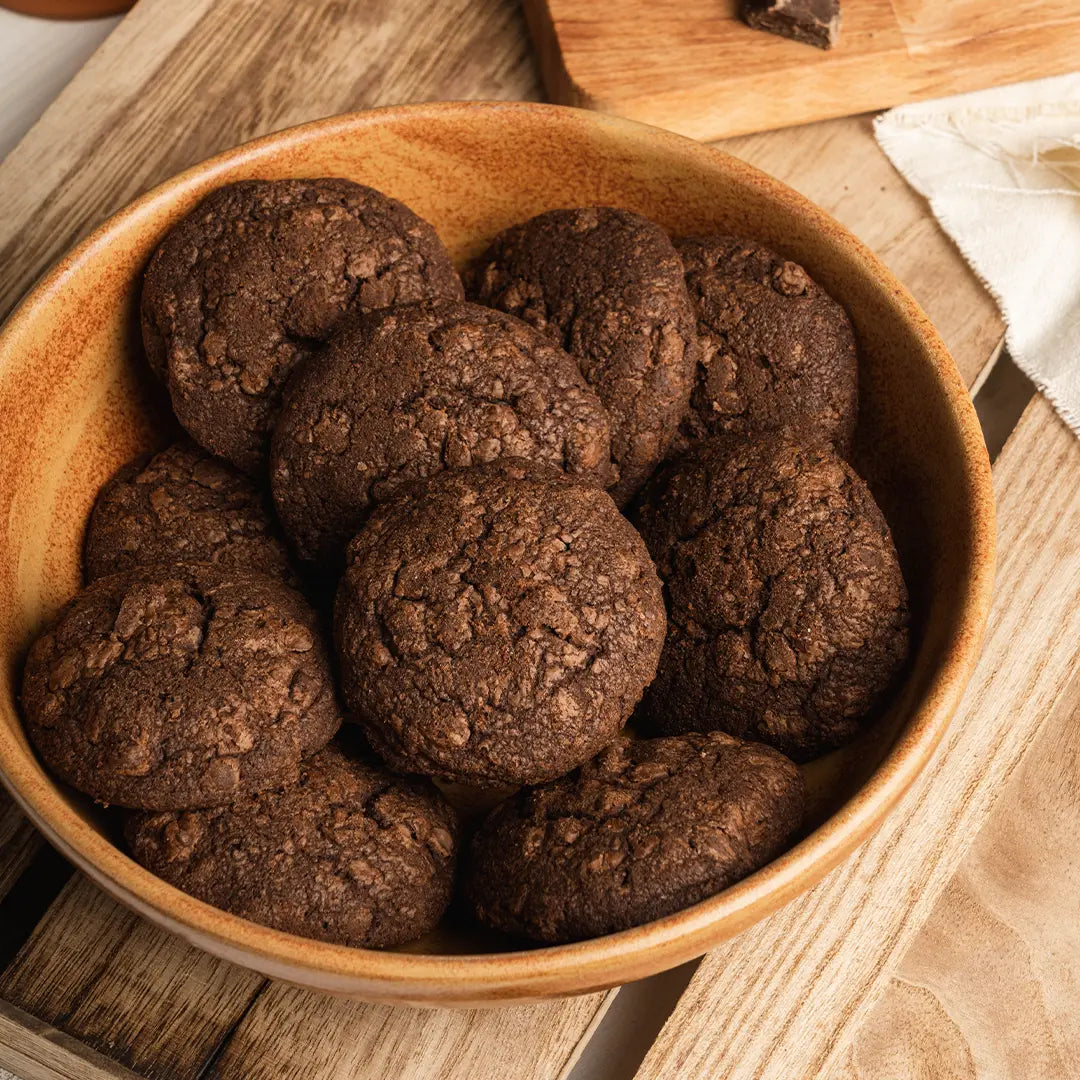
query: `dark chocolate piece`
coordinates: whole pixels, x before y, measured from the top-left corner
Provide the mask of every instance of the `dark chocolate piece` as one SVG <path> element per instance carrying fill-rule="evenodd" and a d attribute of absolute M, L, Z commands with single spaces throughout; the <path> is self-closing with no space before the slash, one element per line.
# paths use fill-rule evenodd
<path fill-rule="evenodd" d="M 823 49 L 831 49 L 836 43 L 840 32 L 841 13 L 839 0 L 742 0 L 742 16 L 750 27 L 776 34 Z"/>

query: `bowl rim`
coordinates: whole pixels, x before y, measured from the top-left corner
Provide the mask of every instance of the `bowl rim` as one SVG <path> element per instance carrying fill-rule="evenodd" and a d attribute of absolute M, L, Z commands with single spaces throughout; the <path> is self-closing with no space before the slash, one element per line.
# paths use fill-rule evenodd
<path fill-rule="evenodd" d="M 321 988 L 390 1002 L 495 1003 L 585 992 L 621 983 L 693 958 L 807 890 L 875 831 L 928 761 L 941 740 L 975 666 L 990 605 L 995 563 L 995 528 L 990 464 L 969 393 L 943 342 L 915 300 L 875 254 L 824 211 L 780 181 L 721 150 L 649 125 L 579 109 L 528 102 L 432 102 L 388 107 L 333 116 L 279 131 L 228 149 L 163 181 L 107 219 L 41 276 L 0 327 L 0 377 L 16 342 L 42 305 L 105 244 L 115 230 L 169 202 L 188 185 L 208 183 L 226 169 L 317 140 L 356 135 L 370 125 L 429 118 L 446 121 L 504 112 L 541 117 L 546 124 L 593 124 L 617 134 L 649 138 L 683 155 L 700 155 L 734 181 L 755 186 L 797 210 L 815 231 L 827 231 L 865 273 L 877 279 L 927 351 L 963 450 L 963 470 L 972 522 L 972 549 L 963 604 L 936 671 L 888 753 L 859 790 L 829 818 L 778 859 L 715 896 L 664 918 L 613 934 L 570 944 L 483 954 L 430 954 L 364 949 L 315 941 L 265 927 L 212 907 L 154 877 L 81 818 L 58 793 L 52 781 L 32 771 L 16 738 L 0 726 L 0 778 L 24 812 L 55 847 L 122 903 L 194 943 L 244 965 L 311 986 L 315 975 Z"/>

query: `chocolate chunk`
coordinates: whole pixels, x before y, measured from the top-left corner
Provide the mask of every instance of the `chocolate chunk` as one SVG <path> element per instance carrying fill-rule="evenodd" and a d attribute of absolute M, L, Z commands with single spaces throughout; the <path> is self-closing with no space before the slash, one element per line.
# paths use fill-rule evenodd
<path fill-rule="evenodd" d="M 742 0 L 742 15 L 749 26 L 827 50 L 835 45 L 839 35 L 841 16 L 839 0 Z"/>

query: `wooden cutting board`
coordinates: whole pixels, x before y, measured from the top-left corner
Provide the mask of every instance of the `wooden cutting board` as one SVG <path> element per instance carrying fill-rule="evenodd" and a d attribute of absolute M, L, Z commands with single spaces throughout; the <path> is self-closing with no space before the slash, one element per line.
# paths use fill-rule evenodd
<path fill-rule="evenodd" d="M 738 0 L 523 0 L 547 91 L 553 101 L 614 113 L 706 140 L 858 113 L 906 102 L 1073 71 L 1080 65 L 1080 2 L 1067 0 L 841 0 L 843 20 L 839 44 L 828 52 L 747 27 L 738 17 Z"/>

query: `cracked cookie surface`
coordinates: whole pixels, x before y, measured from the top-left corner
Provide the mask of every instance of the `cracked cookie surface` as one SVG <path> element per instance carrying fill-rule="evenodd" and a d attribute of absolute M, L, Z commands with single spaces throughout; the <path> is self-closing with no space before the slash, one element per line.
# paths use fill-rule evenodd
<path fill-rule="evenodd" d="M 150 365 L 166 380 L 176 417 L 199 444 L 251 474 L 263 468 L 284 382 L 296 364 L 329 337 L 347 311 L 367 311 L 425 298 L 463 296 L 460 280 L 434 229 L 401 203 L 377 191 L 341 178 L 302 180 L 250 180 L 227 185 L 211 193 L 165 237 L 147 267 L 142 294 L 143 341 Z"/>
<path fill-rule="evenodd" d="M 222 804 L 241 795 L 295 778 L 301 758 L 323 747 L 341 724 L 329 659 L 319 635 L 318 618 L 298 593 L 269 577 L 200 563 L 156 566 L 99 579 L 75 597 L 29 651 L 22 686 L 22 701 L 28 734 L 46 764 L 70 785 L 102 802 L 143 809 L 181 809 Z"/>
<path fill-rule="evenodd" d="M 776 434 L 752 439 L 730 436 L 704 442 L 660 473 L 644 493 L 636 521 L 665 583 L 670 628 L 657 676 L 641 709 L 662 732 L 718 729 L 774 745 L 798 760 L 809 759 L 851 739 L 904 664 L 908 645 L 907 593 L 889 528 L 864 481 L 830 449 L 801 447 Z"/>
<path fill-rule="evenodd" d="M 585 382 L 572 357 L 527 324 L 500 312 L 465 302 L 437 301 L 402 306 L 350 321 L 312 363 L 305 365 L 290 381 L 271 451 L 271 482 L 279 517 L 301 558 L 336 561 L 375 503 L 384 500 L 397 486 L 449 467 L 465 467 L 512 455 L 542 462 L 604 487 L 609 473 L 610 434 L 607 413 Z"/>
<path fill-rule="evenodd" d="M 802 432 L 808 441 L 824 440 L 833 443 L 842 454 L 849 448 L 857 417 L 858 397 L 857 356 L 853 329 L 844 309 L 810 278 L 802 267 L 753 242 L 729 236 L 688 237 L 674 242 L 685 267 L 687 287 L 696 312 L 700 352 L 690 411 L 683 426 L 684 435 L 692 439 L 719 433 L 748 433 L 785 428 Z"/>
<path fill-rule="evenodd" d="M 594 388 L 611 417 L 613 464 L 619 473 L 611 493 L 620 506 L 625 504 L 664 456 L 687 409 L 698 355 L 693 313 L 680 259 L 663 229 L 640 215 L 608 206 L 549 211 L 502 232 L 465 276 L 470 298 L 520 317 L 547 334 L 577 359 L 588 383 Z"/>
<path fill-rule="evenodd" d="M 668 915 L 708 898 L 767 863 L 785 849 L 800 826 L 804 810 L 804 788 L 800 771 L 791 761 L 773 749 L 716 732 L 643 740 L 620 738 L 575 772 L 537 788 L 525 788 L 492 810 L 471 840 L 464 891 L 481 922 L 546 943 L 569 942 L 615 932 Z"/>
<path fill-rule="evenodd" d="M 289 582 L 295 581 L 284 537 L 275 521 L 268 498 L 245 476 L 188 441 L 180 442 L 151 457 L 145 455 L 125 465 L 103 486 L 95 502 L 84 542 L 84 572 L 86 581 L 156 563 L 207 561 L 226 567 L 252 570 Z"/>
<path fill-rule="evenodd" d="M 655 670 L 666 628 L 659 580 L 642 541 L 605 492 L 544 467 L 505 459 L 491 465 L 444 472 L 406 489 L 374 512 L 350 546 L 334 612 L 344 696 L 377 752 L 395 769 L 481 786 L 534 782 L 557 776 L 587 759 L 621 729 Z"/>
<path fill-rule="evenodd" d="M 332 743 L 302 763 L 297 781 L 245 797 L 227 806 L 199 810 L 131 814 L 124 833 L 135 860 L 181 890 L 219 908 L 282 931 L 353 946 L 386 947 L 419 938 L 439 921 L 451 897 L 457 842 L 457 821 L 453 810 L 430 782 L 393 775 L 374 762 L 357 757 Z"/>

